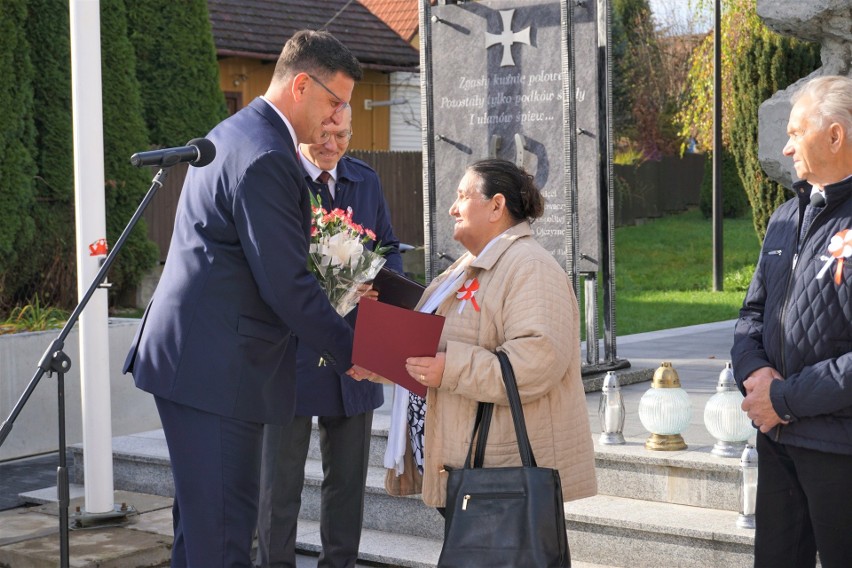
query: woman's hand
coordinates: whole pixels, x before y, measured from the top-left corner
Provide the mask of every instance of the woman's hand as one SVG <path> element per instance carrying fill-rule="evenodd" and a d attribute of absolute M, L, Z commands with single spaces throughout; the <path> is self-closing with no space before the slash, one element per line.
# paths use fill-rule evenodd
<path fill-rule="evenodd" d="M 442 382 L 443 373 L 445 365 L 445 352 L 440 352 L 434 357 L 411 357 L 406 360 L 406 369 L 413 378 L 422 384 L 428 387 L 439 388 Z"/>

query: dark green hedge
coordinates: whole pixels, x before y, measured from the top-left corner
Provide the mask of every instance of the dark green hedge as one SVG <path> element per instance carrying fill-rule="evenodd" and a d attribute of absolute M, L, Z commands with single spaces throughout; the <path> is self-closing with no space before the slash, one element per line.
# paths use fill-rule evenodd
<path fill-rule="evenodd" d="M 723 148 L 721 174 L 722 202 L 722 215 L 726 218 L 737 218 L 746 214 L 749 209 L 749 202 L 738 171 L 735 159 L 728 150 Z M 708 218 L 712 216 L 713 164 L 712 152 L 708 152 L 704 167 L 704 175 L 701 186 L 699 207 L 704 217 Z"/>
<path fill-rule="evenodd" d="M 136 56 L 136 72 L 142 96 L 143 112 L 150 134 L 150 143 L 161 147 L 182 146 L 190 139 L 205 136 L 210 129 L 227 116 L 227 112 L 224 96 L 219 87 L 219 74 L 206 0 L 170 0 L 126 0 L 129 34 Z"/>
<path fill-rule="evenodd" d="M 19 285 L 22 276 L 16 269 L 17 264 L 27 256 L 35 234 L 35 224 L 32 218 L 34 202 L 34 177 L 36 169 L 33 157 L 35 150 L 34 108 L 32 83 L 34 71 L 30 59 L 29 47 L 25 32 L 27 2 L 23 0 L 4 0 L 2 14 L 0 18 L 0 76 L 4 77 L 0 85 L 0 210 L 2 217 L 0 224 L 0 295 L 4 296 Z"/>
<path fill-rule="evenodd" d="M 67 3 L 54 0 L 31 0 L 27 3 L 28 13 L 26 29 L 33 67 L 39 71 L 32 79 L 35 107 L 39 111 L 34 115 L 36 176 L 34 186 L 36 202 L 32 212 L 39 232 L 31 244 L 27 256 L 19 259 L 16 269 L 21 278 L 13 296 L 15 302 L 24 303 L 38 294 L 41 302 L 47 305 L 67 306 L 76 304 L 77 290 L 75 263 L 75 230 L 73 142 L 71 107 L 69 17 Z"/>
<path fill-rule="evenodd" d="M 758 110 L 761 103 L 800 78 L 808 75 L 820 65 L 818 44 L 806 43 L 774 33 L 762 25 L 760 30 L 754 36 L 747 52 L 738 62 L 734 69 L 733 82 L 734 95 L 736 102 L 732 126 L 731 151 L 736 160 L 741 179 L 752 208 L 755 229 L 760 239 L 764 236 L 769 218 L 776 208 L 792 196 L 784 187 L 769 179 L 760 165 L 758 158 Z"/>
<path fill-rule="evenodd" d="M 77 302 L 74 176 L 72 127 L 69 4 L 67 0 L 4 0 L 0 29 L 0 69 L 6 79 L 0 91 L 0 187 L 0 313 L 30 301 L 37 293 L 43 303 L 70 309 Z M 183 145 L 188 139 L 204 135 L 227 114 L 224 99 L 219 87 L 218 68 L 205 1 L 100 0 L 101 22 L 104 161 L 107 239 L 113 245 L 150 187 L 152 171 L 131 167 L 129 157 L 135 152 L 155 146 Z M 144 220 L 137 225 L 109 273 L 111 304 L 129 294 L 158 259 L 157 246 L 148 239 Z"/>

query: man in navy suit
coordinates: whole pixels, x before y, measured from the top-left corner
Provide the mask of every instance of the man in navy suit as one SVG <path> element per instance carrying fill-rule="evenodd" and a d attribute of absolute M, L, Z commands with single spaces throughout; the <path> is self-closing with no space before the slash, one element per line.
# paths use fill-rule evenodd
<path fill-rule="evenodd" d="M 349 50 L 327 32 L 301 31 L 285 44 L 266 94 L 215 127 L 208 136 L 218 149 L 214 161 L 204 168 L 190 168 L 181 195 L 168 256 L 159 285 L 147 309 L 125 365 L 139 388 L 154 395 L 168 446 L 175 485 L 173 567 L 251 567 L 250 553 L 257 513 L 263 423 L 287 424 L 293 416 L 295 397 L 295 359 L 297 344 L 308 345 L 341 374 L 351 367 L 352 329 L 333 309 L 307 265 L 310 224 L 309 192 L 297 155 L 297 142 L 320 142 L 327 128 L 339 124 L 362 68 Z"/>
<path fill-rule="evenodd" d="M 318 568 L 345 568 L 353 566 L 357 560 L 363 515 L 365 486 L 368 466 L 373 410 L 383 404 L 382 384 L 354 380 L 333 367 L 317 365 L 321 353 L 303 343 L 298 350 L 296 416 L 288 426 L 267 424 L 264 433 L 258 530 L 257 565 L 264 568 L 295 567 L 296 532 L 313 417 L 317 415 L 324 476 L 321 497 L 320 530 L 322 549 L 318 562 Z M 377 244 L 390 247 L 386 255 L 386 268 L 402 273 L 402 264 L 398 241 L 392 229 L 389 212 L 378 176 L 365 162 L 344 155 L 352 135 L 350 109 L 346 109 L 341 124 L 328 128 L 329 136 L 324 144 L 300 144 L 300 156 L 307 183 L 327 211 L 351 208 L 354 222 L 375 232 Z M 356 310 L 345 317 L 354 327 Z M 378 293 L 370 290 L 365 296 L 375 298 Z"/>

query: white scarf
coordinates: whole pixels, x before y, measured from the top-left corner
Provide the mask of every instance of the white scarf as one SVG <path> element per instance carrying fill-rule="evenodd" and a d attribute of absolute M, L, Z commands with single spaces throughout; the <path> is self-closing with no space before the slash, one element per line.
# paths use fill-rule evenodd
<path fill-rule="evenodd" d="M 408 411 L 409 391 L 403 387 L 395 384 L 393 403 L 386 450 L 384 458 L 384 467 L 395 470 L 397 477 L 404 472 L 404 464 L 403 460 L 408 432 Z M 477 257 L 471 255 L 458 264 L 440 285 L 435 290 L 418 310 L 424 313 L 433 313 L 449 295 L 456 293 L 465 280 L 467 268 Z M 481 256 L 503 233 L 490 240 L 480 253 Z"/>
<path fill-rule="evenodd" d="M 408 432 L 408 411 L 409 391 L 400 385 L 394 385 L 393 402 L 387 445 L 384 460 L 384 466 L 389 469 L 394 469 L 398 477 L 404 472 L 404 464 L 403 460 Z M 467 261 L 459 264 L 436 289 L 418 310 L 424 313 L 431 313 L 450 295 L 455 293 L 459 286 L 463 283 L 467 267 L 474 258 L 471 256 Z"/>

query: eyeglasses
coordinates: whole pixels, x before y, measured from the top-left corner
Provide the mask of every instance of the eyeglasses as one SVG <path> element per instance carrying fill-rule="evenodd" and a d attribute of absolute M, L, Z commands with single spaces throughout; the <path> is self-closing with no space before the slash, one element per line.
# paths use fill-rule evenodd
<path fill-rule="evenodd" d="M 340 103 L 333 109 L 333 114 L 337 114 L 346 108 L 349 107 L 349 103 L 344 101 L 332 91 L 320 80 L 312 74 L 307 73 L 308 77 L 314 81 L 322 87 L 326 91 Z"/>
<path fill-rule="evenodd" d="M 331 133 L 324 130 L 320 135 L 321 144 L 325 144 L 333 135 L 337 144 L 342 145 L 347 143 L 351 138 L 353 134 L 351 130 L 346 130 L 335 133 Z"/>

